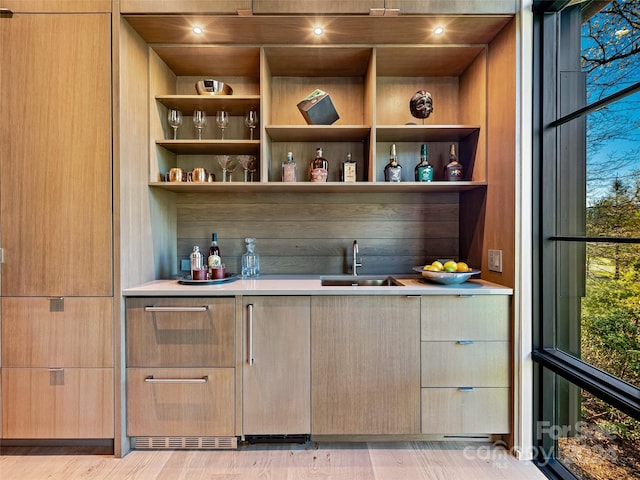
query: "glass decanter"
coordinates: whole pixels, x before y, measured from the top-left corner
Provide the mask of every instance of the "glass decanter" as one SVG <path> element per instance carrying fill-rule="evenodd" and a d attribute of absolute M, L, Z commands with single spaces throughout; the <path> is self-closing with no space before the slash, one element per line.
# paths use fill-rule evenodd
<path fill-rule="evenodd" d="M 260 273 L 260 259 L 258 254 L 254 253 L 255 243 L 256 238 L 245 238 L 246 252 L 242 256 L 242 278 L 255 278 L 259 277 Z"/>

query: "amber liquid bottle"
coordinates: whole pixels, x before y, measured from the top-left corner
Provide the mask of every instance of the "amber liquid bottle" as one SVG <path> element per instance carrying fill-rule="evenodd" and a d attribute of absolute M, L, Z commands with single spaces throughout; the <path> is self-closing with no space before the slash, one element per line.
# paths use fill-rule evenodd
<path fill-rule="evenodd" d="M 445 176 L 446 180 L 451 181 L 459 181 L 463 180 L 463 167 L 458 161 L 456 153 L 455 145 L 451 143 L 450 147 L 449 158 L 449 162 L 445 168 Z"/>
<path fill-rule="evenodd" d="M 389 163 L 385 166 L 384 173 L 386 182 L 401 182 L 402 171 L 402 167 L 397 160 L 396 145 L 392 144 L 390 148 L 390 158 Z"/>
<path fill-rule="evenodd" d="M 323 157 L 323 153 L 322 148 L 317 148 L 315 158 L 311 160 L 310 164 L 309 173 L 309 180 L 312 182 L 327 182 L 328 174 L 328 161 Z"/>

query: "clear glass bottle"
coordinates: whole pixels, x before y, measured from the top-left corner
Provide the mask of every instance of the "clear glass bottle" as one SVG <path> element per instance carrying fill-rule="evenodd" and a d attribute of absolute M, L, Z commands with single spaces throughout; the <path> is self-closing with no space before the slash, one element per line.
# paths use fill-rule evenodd
<path fill-rule="evenodd" d="M 310 163 L 309 174 L 309 180 L 312 182 L 326 182 L 328 177 L 328 161 L 323 157 L 323 153 L 322 148 L 318 147 L 316 150 L 316 156 L 312 159 Z"/>
<path fill-rule="evenodd" d="M 286 161 L 282 163 L 282 181 L 287 183 L 292 182 L 297 182 L 297 167 L 295 162 L 293 158 L 293 153 L 288 151 Z"/>
<path fill-rule="evenodd" d="M 457 158 L 455 144 L 451 144 L 450 147 L 449 158 L 449 162 L 445 168 L 445 176 L 446 180 L 451 181 L 459 181 L 463 180 L 463 166 L 459 163 Z"/>
<path fill-rule="evenodd" d="M 246 253 L 242 254 L 242 278 L 255 278 L 259 277 L 260 273 L 260 259 L 258 254 L 254 253 L 255 243 L 256 238 L 245 238 Z"/>
<path fill-rule="evenodd" d="M 352 158 L 352 154 L 348 152 L 346 159 L 342 164 L 340 175 L 340 181 L 347 183 L 351 183 L 356 182 L 357 172 L 357 163 Z"/>
<path fill-rule="evenodd" d="M 433 179 L 433 167 L 429 164 L 428 159 L 428 152 L 426 143 L 421 145 L 419 164 L 418 162 L 415 168 L 415 181 L 420 182 L 431 182 Z"/>
<path fill-rule="evenodd" d="M 385 166 L 384 173 L 386 182 L 401 182 L 402 167 L 397 160 L 396 145 L 392 144 L 390 148 L 390 158 L 389 163 Z"/>

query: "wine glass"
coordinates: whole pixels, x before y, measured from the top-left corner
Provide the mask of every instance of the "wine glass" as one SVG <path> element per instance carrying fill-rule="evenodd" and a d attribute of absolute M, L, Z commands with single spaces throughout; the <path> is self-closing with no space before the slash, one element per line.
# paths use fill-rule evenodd
<path fill-rule="evenodd" d="M 216 155 L 217 160 L 219 164 L 223 171 L 222 183 L 223 182 L 231 181 L 231 177 L 229 174 L 229 179 L 227 179 L 227 173 L 230 172 L 232 173 L 237 165 L 233 160 L 233 158 L 229 155 Z"/>
<path fill-rule="evenodd" d="M 193 114 L 193 121 L 194 125 L 198 132 L 198 140 L 202 140 L 202 131 L 205 127 L 207 123 L 207 119 L 206 112 L 202 110 L 195 110 Z"/>
<path fill-rule="evenodd" d="M 258 115 L 256 111 L 252 109 L 248 112 L 247 113 L 245 117 L 245 124 L 250 130 L 250 140 L 254 140 L 254 129 L 256 128 L 258 121 Z"/>
<path fill-rule="evenodd" d="M 238 155 L 238 159 L 243 169 L 243 181 L 248 182 L 253 180 L 252 175 L 249 177 L 249 172 L 255 172 L 255 167 L 256 157 L 252 155 Z"/>
<path fill-rule="evenodd" d="M 217 125 L 221 130 L 221 139 L 224 140 L 224 133 L 225 129 L 228 125 L 229 121 L 229 114 L 227 111 L 223 110 L 218 110 L 216 116 L 216 121 Z"/>
<path fill-rule="evenodd" d="M 178 128 L 182 125 L 183 120 L 181 111 L 176 109 L 170 109 L 168 112 L 168 123 L 173 129 L 173 139 L 176 140 L 177 138 L 177 132 Z"/>

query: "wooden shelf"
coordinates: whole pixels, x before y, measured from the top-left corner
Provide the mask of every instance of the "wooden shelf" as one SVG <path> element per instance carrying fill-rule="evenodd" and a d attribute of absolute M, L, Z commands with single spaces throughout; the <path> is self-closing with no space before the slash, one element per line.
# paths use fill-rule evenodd
<path fill-rule="evenodd" d="M 346 142 L 363 141 L 367 139 L 371 131 L 371 127 L 364 125 L 331 125 L 327 126 L 305 125 L 301 126 L 295 125 L 271 125 L 266 127 L 266 131 L 271 140 L 276 141 L 293 141 L 297 142 L 314 141 Z"/>
<path fill-rule="evenodd" d="M 280 182 L 254 182 L 250 183 L 236 182 L 193 183 L 189 182 L 150 182 L 149 186 L 180 193 L 208 193 L 223 192 L 227 193 L 240 192 L 304 192 L 308 193 L 315 192 L 376 192 L 380 193 L 389 192 L 422 192 L 427 193 L 460 192 L 482 188 L 486 188 L 487 182 L 473 182 L 469 181 L 453 182 L 436 181 L 427 183 L 413 182 L 390 183 L 386 182 L 359 182 L 353 183 L 331 182 L 317 184 L 309 182 L 284 183 Z"/>
<path fill-rule="evenodd" d="M 197 140 L 157 140 L 155 144 L 177 154 L 194 154 L 198 155 L 207 154 L 247 154 L 258 155 L 260 147 L 260 140 Z"/>
<path fill-rule="evenodd" d="M 376 127 L 376 137 L 378 141 L 387 142 L 448 142 L 459 141 L 473 134 L 479 134 L 480 127 L 471 125 L 388 125 Z"/>
<path fill-rule="evenodd" d="M 208 116 L 214 117 L 218 110 L 227 110 L 231 116 L 244 116 L 251 108 L 259 112 L 260 102 L 260 95 L 157 95 L 155 99 L 168 108 L 175 108 L 181 110 L 184 116 L 190 116 L 195 109 L 205 110 Z"/>

